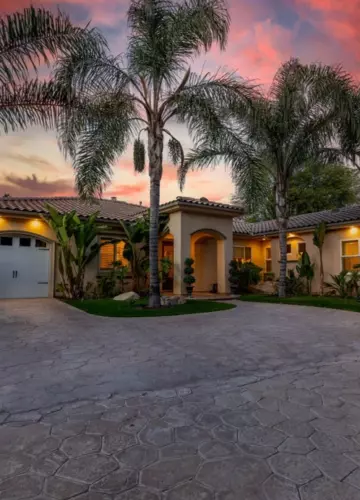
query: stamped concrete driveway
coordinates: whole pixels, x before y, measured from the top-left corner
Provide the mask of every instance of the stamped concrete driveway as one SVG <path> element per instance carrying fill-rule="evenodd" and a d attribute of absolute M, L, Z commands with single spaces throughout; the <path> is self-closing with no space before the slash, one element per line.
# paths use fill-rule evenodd
<path fill-rule="evenodd" d="M 90 316 L 54 300 L 0 301 L 0 499 L 159 500 L 360 500 L 360 314 L 289 306 L 241 303 L 235 310 L 187 317 L 116 319 Z"/>

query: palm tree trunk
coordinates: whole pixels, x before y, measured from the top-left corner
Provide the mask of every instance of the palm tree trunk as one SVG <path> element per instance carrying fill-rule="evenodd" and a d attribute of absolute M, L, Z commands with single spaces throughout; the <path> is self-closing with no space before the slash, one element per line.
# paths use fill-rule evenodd
<path fill-rule="evenodd" d="M 320 293 L 322 297 L 324 294 L 324 277 L 323 258 L 323 254 L 322 247 L 319 248 L 320 264 Z"/>
<path fill-rule="evenodd" d="M 150 274 L 149 297 L 149 308 L 160 308 L 160 285 L 159 274 L 158 251 L 159 214 L 160 198 L 160 185 L 162 170 L 163 146 L 163 135 L 159 123 L 149 130 L 149 141 L 148 145 L 149 163 L 150 185 L 150 219 L 149 242 L 149 256 Z"/>
<path fill-rule="evenodd" d="M 279 231 L 280 255 L 280 270 L 279 281 L 278 294 L 280 298 L 286 297 L 286 287 L 287 265 L 287 233 L 288 219 L 286 197 L 286 189 L 285 185 L 283 181 L 278 181 L 276 188 L 276 214 Z"/>

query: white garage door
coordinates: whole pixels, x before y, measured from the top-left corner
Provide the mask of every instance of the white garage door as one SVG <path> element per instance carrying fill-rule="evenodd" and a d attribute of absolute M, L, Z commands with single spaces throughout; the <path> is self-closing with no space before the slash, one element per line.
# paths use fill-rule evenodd
<path fill-rule="evenodd" d="M 0 298 L 25 298 L 48 297 L 49 293 L 49 272 L 50 260 L 49 262 L 50 249 L 49 244 L 40 239 L 26 235 L 2 235 L 0 238 Z"/>

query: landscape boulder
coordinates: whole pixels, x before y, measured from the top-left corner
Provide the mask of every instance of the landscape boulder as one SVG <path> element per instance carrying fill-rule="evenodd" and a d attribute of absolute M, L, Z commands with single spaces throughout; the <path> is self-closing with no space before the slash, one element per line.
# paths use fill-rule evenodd
<path fill-rule="evenodd" d="M 112 299 L 119 301 L 135 301 L 140 299 L 140 297 L 137 293 L 133 291 L 129 291 L 116 296 Z"/>
<path fill-rule="evenodd" d="M 187 299 L 185 297 L 179 296 L 162 296 L 161 299 L 161 306 L 169 307 L 182 304 L 185 304 Z"/>

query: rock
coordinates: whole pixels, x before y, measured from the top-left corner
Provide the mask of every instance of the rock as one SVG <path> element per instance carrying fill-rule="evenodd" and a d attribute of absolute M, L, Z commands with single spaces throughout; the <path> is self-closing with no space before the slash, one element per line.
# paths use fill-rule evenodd
<path fill-rule="evenodd" d="M 256 285 L 251 285 L 249 288 L 252 293 L 261 294 L 271 295 L 274 294 L 275 290 L 275 283 L 271 281 L 264 281 L 266 282 L 261 282 Z"/>
<path fill-rule="evenodd" d="M 185 304 L 187 299 L 185 297 L 179 296 L 162 296 L 161 299 L 161 306 L 168 307 L 184 304 Z"/>
<path fill-rule="evenodd" d="M 122 301 L 135 301 L 140 299 L 140 297 L 136 292 L 130 291 L 131 292 L 126 292 L 121 294 L 114 297 L 113 300 Z"/>

